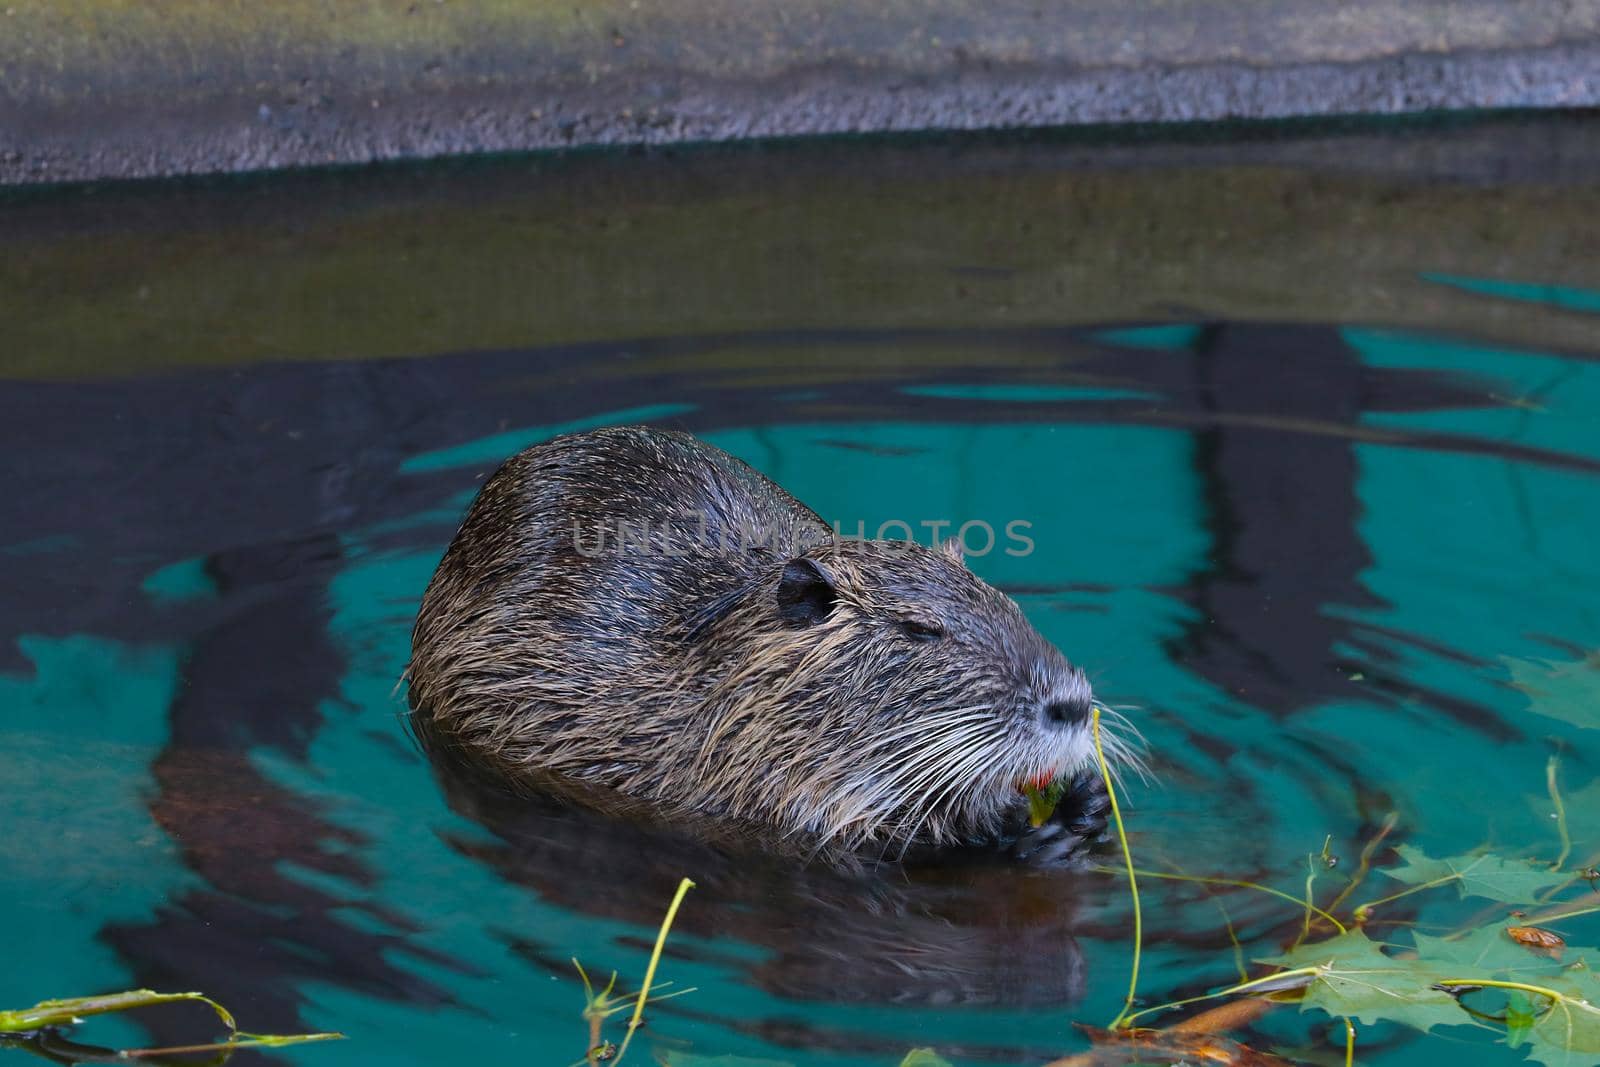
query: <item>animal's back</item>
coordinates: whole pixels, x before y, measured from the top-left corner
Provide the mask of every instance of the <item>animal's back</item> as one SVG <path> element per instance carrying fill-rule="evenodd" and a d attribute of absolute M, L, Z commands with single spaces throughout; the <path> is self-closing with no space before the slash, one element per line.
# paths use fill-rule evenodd
<path fill-rule="evenodd" d="M 694 637 L 755 582 L 763 581 L 794 541 L 814 543 L 832 532 L 816 514 L 750 466 L 685 434 L 633 426 L 553 438 L 508 460 L 483 486 L 425 594 L 413 640 L 411 699 L 450 738 L 514 768 L 536 761 L 543 770 L 603 778 L 591 743 L 564 768 L 558 746 L 543 745 L 535 758 L 526 733 L 517 741 L 516 720 L 540 720 L 545 743 L 565 726 L 583 730 L 584 710 L 648 704 L 663 709 L 661 679 L 681 675 L 694 651 Z M 496 691 L 514 695 L 522 713 L 484 721 Z"/>

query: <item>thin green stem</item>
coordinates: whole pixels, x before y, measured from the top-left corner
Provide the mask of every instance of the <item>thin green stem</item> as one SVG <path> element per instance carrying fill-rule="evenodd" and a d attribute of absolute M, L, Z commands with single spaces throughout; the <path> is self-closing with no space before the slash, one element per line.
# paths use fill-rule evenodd
<path fill-rule="evenodd" d="M 1092 738 L 1100 772 L 1104 782 L 1128 876 L 1134 923 L 1134 937 L 1132 963 L 1128 991 L 1123 1008 L 1107 1029 L 1116 1030 L 1126 1025 L 1136 996 L 1142 949 L 1142 913 L 1135 871 L 1114 784 L 1103 751 L 1100 726 L 1100 709 L 1095 707 L 1092 717 Z"/>
<path fill-rule="evenodd" d="M 638 996 L 634 1012 L 629 1022 L 625 1036 L 616 1058 L 618 1064 L 625 1055 L 635 1031 L 640 1024 L 647 999 L 667 936 L 680 905 L 689 890 L 696 884 L 685 876 L 681 881 L 661 925 Z"/>
<path fill-rule="evenodd" d="M 1213 900 L 1223 917 L 1225 926 L 1232 946 L 1236 971 L 1241 982 L 1249 980 L 1242 946 L 1231 920 L 1231 916 L 1219 898 Z"/>
<path fill-rule="evenodd" d="M 1568 1027 L 1566 1051 L 1572 1051 L 1572 1011 L 1571 998 L 1555 990 L 1524 983 L 1482 979 L 1442 979 L 1435 987 L 1480 988 L 1490 988 L 1519 991 L 1544 998 L 1549 1002 L 1539 1016 L 1540 1022 L 1549 1017 L 1559 1008 L 1566 1016 Z M 1579 1005 L 1592 1011 L 1595 1009 L 1578 1000 Z"/>
<path fill-rule="evenodd" d="M 1326 909 L 1330 912 L 1335 911 L 1364 881 L 1370 870 L 1372 858 L 1381 844 L 1393 830 L 1398 821 L 1398 812 L 1390 812 L 1379 829 L 1362 849 L 1356 869 L 1347 885 L 1328 904 Z"/>
<path fill-rule="evenodd" d="M 1317 857 L 1308 855 L 1307 859 L 1308 869 L 1305 885 L 1304 907 L 1302 932 L 1294 943 L 1296 947 L 1309 937 L 1313 912 L 1315 908 L 1314 897 L 1314 884 L 1317 872 L 1316 866 Z M 1327 844 L 1325 841 L 1324 850 L 1324 856 L 1327 851 Z"/>
<path fill-rule="evenodd" d="M 1342 1021 L 1346 1032 L 1345 1055 L 1345 1067 L 1353 1067 L 1354 1058 L 1355 1038 L 1356 1031 L 1352 1022 L 1348 1017 L 1344 1017 Z"/>
<path fill-rule="evenodd" d="M 0 1032 L 29 1031 L 51 1026 L 69 1025 L 82 1017 L 117 1012 L 182 1001 L 195 1001 L 209 1006 L 230 1032 L 236 1029 L 235 1019 L 221 1004 L 198 992 L 163 993 L 142 989 L 107 994 L 42 1001 L 31 1008 L 14 1011 L 0 1011 Z"/>
<path fill-rule="evenodd" d="M 1190 882 L 1200 884 L 1224 886 L 1249 889 L 1268 894 L 1294 904 L 1298 907 L 1304 904 L 1302 900 L 1282 891 L 1256 883 L 1246 881 L 1161 872 L 1144 869 L 1137 869 L 1137 874 L 1141 877 Z M 1333 925 L 1342 934 L 1347 932 L 1347 927 L 1327 911 L 1313 906 L 1313 912 Z M 1115 869 L 1097 865 L 1093 870 L 1109 873 Z"/>
<path fill-rule="evenodd" d="M 1409 887 L 1402 891 L 1361 905 L 1354 910 L 1358 921 L 1363 921 L 1372 909 L 1416 893 L 1448 884 L 1458 880 L 1461 876 L 1458 872 L 1444 877 Z"/>
<path fill-rule="evenodd" d="M 1277 985 L 1285 980 L 1304 976 L 1311 980 L 1325 972 L 1322 964 L 1283 971 L 1237 984 L 1214 992 L 1157 1005 L 1126 1016 L 1120 1020 L 1124 1029 L 1128 1028 L 1133 1020 L 1152 1014 L 1200 1002 L 1231 996 L 1250 993 L 1254 988 L 1269 984 Z"/>
<path fill-rule="evenodd" d="M 346 1039 L 344 1034 L 335 1032 L 320 1032 L 296 1035 L 241 1035 L 221 1042 L 153 1048 L 120 1049 L 115 1055 L 125 1058 L 147 1058 L 161 1056 L 188 1055 L 204 1052 L 259 1048 L 278 1048 L 290 1045 Z"/>
<path fill-rule="evenodd" d="M 1572 852 L 1572 843 L 1566 817 L 1565 807 L 1561 796 L 1557 779 L 1558 757 L 1552 754 L 1547 761 L 1547 789 L 1555 810 L 1558 832 L 1562 847 L 1559 856 L 1552 865 L 1552 870 L 1561 870 Z"/>
<path fill-rule="evenodd" d="M 1154 1006 L 1126 1015 L 1120 1020 L 1124 1029 L 1131 1029 L 1133 1021 L 1145 1016 L 1223 997 L 1229 994 L 1226 991 L 1204 994 L 1169 1002 Z"/>
<path fill-rule="evenodd" d="M 1541 996 L 1554 1001 L 1564 1001 L 1566 996 L 1558 991 L 1525 983 L 1477 978 L 1444 978 L 1435 983 L 1436 986 L 1453 987 L 1493 988 L 1497 989 L 1516 990 Z"/>
<path fill-rule="evenodd" d="M 1561 920 L 1592 914 L 1600 912 L 1600 905 L 1568 911 L 1561 911 L 1548 916 L 1548 921 Z"/>

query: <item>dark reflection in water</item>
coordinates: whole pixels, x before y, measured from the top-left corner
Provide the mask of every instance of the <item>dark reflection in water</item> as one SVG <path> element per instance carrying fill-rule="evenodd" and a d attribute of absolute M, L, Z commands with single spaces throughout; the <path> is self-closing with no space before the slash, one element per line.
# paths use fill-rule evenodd
<path fill-rule="evenodd" d="M 1375 654 L 1379 649 L 1349 614 L 1380 604 L 1359 578 L 1374 561 L 1358 530 L 1356 445 L 1364 439 L 1362 417 L 1371 411 L 1426 410 L 1483 404 L 1467 383 L 1444 376 L 1373 372 L 1336 332 L 1318 328 L 1218 323 L 1200 332 L 1192 363 L 1196 404 L 1213 420 L 1195 431 L 1194 463 L 1202 484 L 1210 546 L 1206 567 L 1193 573 L 1178 594 L 1197 612 L 1169 653 L 1231 694 L 1258 707 L 1282 713 L 1345 695 L 1354 663 L 1338 651 L 1342 645 Z M 1436 690 L 1424 694 L 1391 674 L 1371 677 L 1371 688 L 1393 698 L 1425 698 L 1467 726 L 1503 740 L 1514 733 L 1499 716 Z M 1588 458 L 1547 456 L 1544 460 L 1588 465 Z"/>
<path fill-rule="evenodd" d="M 259 545 L 215 553 L 207 559 L 207 572 L 220 596 L 236 605 L 226 618 L 206 628 L 191 646 L 182 667 L 180 691 L 170 710 L 170 741 L 152 768 L 158 791 L 150 803 L 155 821 L 181 846 L 184 863 L 205 883 L 161 907 L 152 924 L 110 926 L 101 935 L 129 961 L 141 986 L 160 989 L 196 986 L 248 1017 L 264 1020 L 272 1032 L 303 1029 L 296 984 L 307 979 L 331 981 L 375 995 L 428 1004 L 449 1002 L 448 994 L 385 958 L 391 949 L 449 967 L 452 961 L 406 942 L 414 923 L 377 903 L 335 899 L 287 873 L 285 863 L 369 888 L 373 878 L 360 860 L 361 836 L 322 819 L 314 802 L 270 781 L 249 759 L 262 746 L 301 761 L 322 720 L 319 704 L 335 694 L 346 665 L 330 637 L 325 585 L 342 561 L 337 539 L 320 534 L 299 542 Z M 150 1024 L 161 1045 L 192 1042 L 194 1019 L 162 1014 Z M 380 937 L 353 926 L 334 909 L 362 910 L 398 932 Z"/>
<path fill-rule="evenodd" d="M 1284 712 L 1319 701 L 1346 687 L 1332 651 L 1349 626 L 1326 605 L 1369 606 L 1374 602 L 1357 577 L 1372 560 L 1356 529 L 1356 465 L 1350 436 L 1367 405 L 1368 373 L 1353 352 L 1331 331 L 1293 327 L 1213 325 L 1202 331 L 1191 363 L 1200 410 L 1229 417 L 1195 431 L 1194 463 L 1201 479 L 1211 545 L 1205 568 L 1192 574 L 1180 593 L 1197 611 L 1170 651 L 1225 690 L 1262 707 Z M 1418 403 L 1441 402 L 1436 383 L 1433 397 L 1419 390 Z M 1298 424 L 1333 432 L 1297 432 L 1285 428 Z"/>
<path fill-rule="evenodd" d="M 1019 873 L 999 860 L 953 865 L 928 863 L 852 870 L 711 844 L 666 829 L 625 822 L 586 810 L 504 794 L 441 758 L 435 766 L 452 807 L 490 832 L 492 844 L 477 836 L 451 835 L 452 847 L 568 909 L 651 927 L 686 869 L 695 872 L 695 908 L 683 915 L 679 929 L 708 938 L 724 938 L 765 950 L 753 956 L 741 952 L 737 965 L 760 987 L 778 995 L 801 1000 L 931 1005 L 1062 1005 L 1082 993 L 1082 957 L 1073 939 L 1074 901 L 1087 876 L 1080 871 L 1056 868 Z M 540 946 L 507 932 L 522 952 L 560 965 L 561 945 Z"/>
<path fill-rule="evenodd" d="M 742 947 L 737 953 L 668 945 L 668 957 L 715 962 L 754 986 L 786 1001 L 958 1008 L 1062 1009 L 1083 995 L 1084 959 L 1074 936 L 1080 895 L 1092 898 L 1104 880 L 1079 868 L 1020 868 L 987 851 L 958 862 L 931 862 L 852 869 L 761 854 L 734 844 L 715 845 L 670 829 L 504 792 L 432 745 L 436 776 L 452 807 L 491 835 L 449 835 L 453 849 L 574 913 L 623 921 L 648 930 L 686 871 L 694 872 L 694 906 L 681 913 L 675 931 Z M 690 1001 L 670 1001 L 655 1008 L 658 1013 L 705 1019 L 770 1040 L 809 1048 L 891 1053 L 904 1047 L 877 1035 L 786 1019 L 720 1015 Z M 496 935 L 539 969 L 559 974 L 568 966 L 564 945 L 539 942 L 510 929 Z M 1006 1063 L 1048 1054 L 1048 1050 L 989 1045 L 963 1046 L 959 1054 Z"/>
<path fill-rule="evenodd" d="M 367 527 L 372 551 L 442 549 L 468 492 L 494 463 L 400 475 L 405 459 L 502 431 L 673 401 L 687 407 L 668 424 L 691 431 L 810 422 L 1116 424 L 1172 428 L 1189 434 L 1203 498 L 1204 563 L 1167 594 L 1193 609 L 1166 656 L 1232 696 L 1283 717 L 1340 693 L 1351 647 L 1379 660 L 1389 639 L 1426 641 L 1349 622 L 1349 612 L 1379 603 L 1361 579 L 1372 558 L 1360 532 L 1354 449 L 1365 443 L 1502 457 L 1567 470 L 1600 471 L 1594 458 L 1457 434 L 1372 429 L 1362 418 L 1374 412 L 1488 409 L 1501 404 L 1482 383 L 1449 374 L 1365 366 L 1333 327 L 1213 324 L 1174 352 L 1106 343 L 1087 330 L 817 333 L 641 341 L 630 345 L 166 376 L 100 385 L 0 384 L 0 421 L 30 446 L 27 462 L 0 469 L 0 497 L 29 503 L 8 520 L 7 539 L 20 544 L 71 532 L 40 567 L 7 567 L 12 594 L 0 599 L 0 665 L 25 670 L 19 635 L 92 633 L 122 640 L 184 640 L 187 649 L 149 804 L 156 822 L 177 842 L 194 882 L 145 920 L 110 922 L 102 933 L 141 985 L 205 988 L 266 1032 L 311 1029 L 300 988 L 309 980 L 421 1007 L 455 1003 L 449 989 L 404 965 L 423 960 L 434 974 L 476 974 L 476 963 L 420 945 L 418 919 L 286 873 L 291 866 L 357 888 L 373 884 L 361 835 L 324 817 L 317 801 L 269 780 L 250 758 L 264 749 L 302 763 L 349 666 L 330 634 L 329 584 L 348 562 L 343 534 Z M 453 807 L 489 834 L 450 836 L 457 853 L 573 912 L 653 927 L 681 872 L 692 870 L 700 888 L 679 923 L 686 934 L 742 942 L 751 956 L 674 946 L 681 959 L 714 960 L 785 1001 L 1023 1008 L 1068 1005 L 1086 990 L 1078 900 L 1106 892 L 1094 875 L 981 866 L 846 872 L 731 854 L 629 824 L 500 798 L 445 770 L 440 780 Z M 902 1039 L 716 1011 L 687 1000 L 658 1010 L 787 1043 L 862 1051 L 904 1050 Z M 1399 675 L 1376 674 L 1370 694 L 1390 701 L 1421 695 L 1463 727 L 1498 741 L 1515 733 L 1500 717 L 1466 699 L 1420 687 Z M 1023 381 L 1084 389 L 1081 397 L 977 403 L 901 390 L 936 382 L 973 388 Z M 156 567 L 199 556 L 215 597 L 169 604 L 139 593 Z M 1228 936 L 1213 925 L 1195 931 L 1175 911 L 1152 930 L 1166 944 L 1228 950 Z M 566 947 L 500 928 L 495 935 L 527 960 L 562 972 Z M 1224 762 L 1235 740 L 1195 733 L 1194 747 Z M 998 1044 L 962 1046 L 961 1054 L 1005 1060 L 1026 1051 Z M 1360 796 L 1375 789 L 1358 767 L 1328 760 Z M 1255 938 L 1274 926 L 1248 905 L 1235 918 Z M 868 368 L 844 366 L 864 352 L 894 354 Z M 985 352 L 983 360 L 947 361 L 951 348 Z M 1271 876 L 1235 866 L 1233 877 Z"/>
<path fill-rule="evenodd" d="M 29 505 L 8 515 L 6 536 L 14 545 L 48 545 L 51 566 L 8 565 L 10 596 L 0 603 L 0 670 L 26 670 L 15 641 L 21 633 L 95 633 L 125 639 L 183 636 L 214 623 L 217 606 L 153 604 L 135 592 L 149 572 L 169 562 L 246 546 L 298 541 L 425 512 L 470 486 L 460 469 L 400 477 L 405 458 L 516 426 L 557 425 L 588 414 L 646 407 L 667 396 L 694 407 L 669 422 L 688 431 L 815 421 L 994 422 L 1168 426 L 1192 432 L 1210 483 L 1208 525 L 1221 554 L 1236 552 L 1241 530 L 1265 531 L 1286 517 L 1307 529 L 1317 511 L 1312 502 L 1286 513 L 1279 490 L 1322 494 L 1334 508 L 1315 536 L 1354 554 L 1353 505 L 1333 498 L 1351 486 L 1349 469 L 1314 478 L 1318 463 L 1347 468 L 1350 447 L 1365 441 L 1464 454 L 1481 454 L 1600 473 L 1600 459 L 1457 434 L 1373 429 L 1357 425 L 1361 413 L 1506 407 L 1486 386 L 1450 374 L 1360 366 L 1333 327 L 1216 325 L 1202 332 L 1200 365 L 1172 353 L 1104 344 L 1086 330 L 847 332 L 696 338 L 354 364 L 266 365 L 243 372 L 194 372 L 100 384 L 0 382 L 0 423 L 28 449 L 0 471 L 0 491 Z M 901 389 L 947 376 L 972 384 L 1064 380 L 1087 390 L 1086 399 L 976 404 L 960 398 L 908 397 Z M 1269 559 L 1232 561 L 1220 555 L 1189 583 L 1197 604 L 1224 578 L 1263 580 Z M 1281 448 L 1311 459 L 1305 478 L 1274 482 L 1260 470 Z M 1096 386 L 1144 395 L 1096 399 Z M 950 360 L 949 350 L 984 353 L 982 360 Z M 481 480 L 494 465 L 486 460 L 465 472 Z M 1265 678 L 1258 695 L 1267 707 L 1277 703 Z M 447 540 L 454 514 L 433 532 Z"/>

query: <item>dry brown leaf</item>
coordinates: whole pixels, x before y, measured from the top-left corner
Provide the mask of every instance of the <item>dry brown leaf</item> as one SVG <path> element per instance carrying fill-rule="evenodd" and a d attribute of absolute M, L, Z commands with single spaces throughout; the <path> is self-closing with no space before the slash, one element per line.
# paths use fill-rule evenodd
<path fill-rule="evenodd" d="M 1559 960 L 1566 944 L 1561 936 L 1551 931 L 1536 926 L 1509 926 L 1505 928 L 1506 934 L 1518 943 L 1528 948 L 1535 953 Z"/>
<path fill-rule="evenodd" d="M 1272 1054 L 1259 1051 L 1219 1035 L 1142 1029 L 1113 1031 L 1078 1024 L 1078 1028 L 1088 1035 L 1095 1045 L 1089 1051 L 1055 1061 L 1046 1067 L 1120 1067 L 1128 1062 L 1130 1050 L 1137 1049 L 1138 1062 L 1154 1064 L 1202 1064 L 1217 1067 L 1297 1067 L 1293 1062 Z"/>

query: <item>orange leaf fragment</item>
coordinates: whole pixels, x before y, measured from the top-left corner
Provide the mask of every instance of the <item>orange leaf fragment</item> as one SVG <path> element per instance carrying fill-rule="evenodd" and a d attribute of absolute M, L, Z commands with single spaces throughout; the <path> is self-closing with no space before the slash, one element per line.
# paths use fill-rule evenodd
<path fill-rule="evenodd" d="M 1559 935 L 1543 928 L 1531 926 L 1507 926 L 1505 931 L 1513 940 L 1535 952 L 1559 960 L 1566 945 L 1565 940 Z"/>
<path fill-rule="evenodd" d="M 1121 1067 L 1129 1062 L 1129 1052 L 1133 1052 L 1137 1063 L 1176 1065 L 1183 1064 L 1213 1067 L 1294 1067 L 1291 1062 L 1275 1055 L 1259 1051 L 1219 1035 L 1142 1029 L 1109 1031 L 1082 1024 L 1074 1024 L 1089 1036 L 1095 1046 L 1086 1053 L 1056 1061 L 1046 1067 Z"/>

